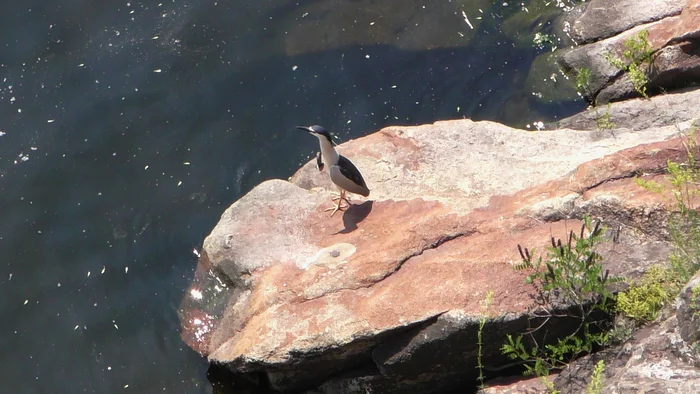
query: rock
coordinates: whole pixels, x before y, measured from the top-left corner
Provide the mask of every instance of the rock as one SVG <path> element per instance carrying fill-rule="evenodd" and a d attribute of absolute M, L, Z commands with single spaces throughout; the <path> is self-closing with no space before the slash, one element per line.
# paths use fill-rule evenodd
<path fill-rule="evenodd" d="M 181 308 L 184 340 L 211 361 L 243 374 L 264 374 L 272 387 L 285 392 L 315 388 L 316 392 L 426 393 L 473 386 L 476 376 L 477 333 L 480 321 L 484 320 L 482 361 L 487 371 L 498 370 L 511 362 L 499 352 L 505 334 L 525 331 L 533 288 L 525 284 L 524 273 L 511 268 L 519 260 L 516 244 L 543 249 L 551 235 L 564 236 L 586 214 L 601 218 L 617 235 L 600 249 L 613 275 L 634 273 L 667 260 L 669 248 L 663 228 L 672 203 L 635 185 L 633 177 L 639 173 L 656 180 L 669 159 L 679 161 L 686 153 L 674 125 L 653 127 L 638 133 L 624 127 L 611 132 L 565 130 L 528 132 L 493 123 L 459 120 L 414 127 L 391 127 L 338 147 L 360 167 L 371 190 L 370 199 L 352 199 L 354 206 L 330 219 L 323 209 L 329 205 L 329 179 L 310 162 L 288 181 L 273 180 L 262 183 L 226 210 L 210 235 L 206 238 L 192 287 Z M 548 326 L 549 341 L 568 330 L 567 324 Z M 485 309 L 482 301 L 493 291 L 493 302 Z"/>
<path fill-rule="evenodd" d="M 578 6 L 579 12 L 564 16 L 570 27 L 569 33 L 574 41 L 578 44 L 583 44 L 598 41 L 618 34 L 633 27 L 662 19 L 666 17 L 678 15 L 686 4 L 687 0 L 617 0 L 613 1 L 607 0 L 592 0 Z"/>
<path fill-rule="evenodd" d="M 681 337 L 694 351 L 694 355 L 693 359 L 697 360 L 692 364 L 696 367 L 700 367 L 700 361 L 697 361 L 700 354 L 697 343 L 700 338 L 700 274 L 696 274 L 683 289 L 679 297 L 677 309 L 678 330 Z"/>
<path fill-rule="evenodd" d="M 608 131 L 581 133 L 572 130 L 558 131 L 555 138 L 551 132 L 525 132 L 492 122 L 473 122 L 469 120 L 459 120 L 414 127 L 389 127 L 339 148 L 340 153 L 352 158 L 367 180 L 373 200 L 410 200 L 419 196 L 424 200 L 440 202 L 459 213 L 487 205 L 492 196 L 508 195 L 532 186 L 561 177 L 574 170 L 579 164 L 638 144 L 665 139 L 678 131 L 675 127 L 650 129 L 648 133 L 635 133 L 625 130 L 613 135 Z M 291 177 L 291 182 L 305 189 L 330 187 L 326 174 L 318 171 L 314 163 L 310 161 Z"/>
<path fill-rule="evenodd" d="M 603 387 L 601 393 L 669 392 L 674 393 L 691 393 L 700 392 L 700 364 L 697 360 L 700 355 L 697 344 L 700 337 L 700 303 L 700 272 L 685 286 L 677 300 L 677 310 L 674 316 L 664 318 L 660 323 L 656 323 L 638 330 L 630 340 L 619 346 L 576 360 L 553 381 L 555 387 L 561 394 L 576 394 L 586 392 L 586 388 L 591 380 L 591 374 L 596 363 L 602 359 L 605 365 L 602 381 Z M 503 385 L 503 392 L 516 388 L 515 384 Z"/>
<path fill-rule="evenodd" d="M 602 393 L 695 393 L 700 392 L 700 370 L 688 363 L 693 352 L 679 335 L 678 319 L 674 316 L 662 322 L 636 332 L 633 339 L 615 349 L 610 349 L 601 354 L 576 361 L 554 381 L 555 387 L 563 394 L 575 394 L 586 392 L 586 387 L 590 379 L 590 372 L 598 359 L 603 359 L 606 365 L 604 373 Z"/>
<path fill-rule="evenodd" d="M 695 41 L 685 41 L 679 44 L 671 45 L 662 48 L 654 58 L 651 69 L 650 82 L 649 89 L 656 90 L 662 88 L 673 89 L 686 87 L 689 81 L 700 81 L 700 40 Z M 700 17 L 697 22 L 700 24 Z"/>
<path fill-rule="evenodd" d="M 623 344 L 577 360 L 570 364 L 553 382 L 556 389 L 562 394 L 575 394 L 584 393 L 591 380 L 591 375 L 594 367 L 601 359 L 605 365 L 602 380 L 602 393 L 638 393 L 642 392 L 685 393 L 693 393 L 700 392 L 700 375 L 697 344 L 700 318 L 695 315 L 699 309 L 696 298 L 697 290 L 693 291 L 700 283 L 700 273 L 696 275 L 685 287 L 678 300 L 677 314 L 636 331 L 631 339 Z M 521 392 L 513 390 L 522 382 L 501 385 L 496 393 Z"/>
<path fill-rule="evenodd" d="M 533 377 L 513 376 L 514 377 L 500 378 L 489 380 L 485 388 L 479 390 L 476 394 L 539 394 L 547 392 L 547 388 L 543 383 L 541 378 L 537 377 Z M 547 380 L 551 382 L 554 380 L 555 375 L 550 375 Z"/>
<path fill-rule="evenodd" d="M 565 128 L 581 130 L 595 130 L 601 128 L 603 117 L 606 117 L 613 128 L 623 127 L 635 130 L 641 130 L 654 127 L 684 123 L 693 119 L 700 119 L 700 106 L 696 104 L 700 102 L 700 88 L 689 88 L 664 95 L 656 96 L 652 100 L 634 99 L 616 103 L 610 106 L 601 106 L 592 108 L 553 124 L 550 128 Z"/>
<path fill-rule="evenodd" d="M 569 50 L 561 50 L 556 52 L 560 59 L 560 64 L 564 72 L 572 76 L 572 84 L 576 80 L 575 76 L 579 74 L 582 70 L 589 70 L 590 74 L 586 82 L 586 88 L 581 92 L 586 99 L 590 102 L 595 102 L 596 98 L 600 91 L 610 84 L 612 80 L 623 73 L 606 59 L 607 54 L 613 52 L 613 47 L 622 47 L 624 39 L 618 37 L 614 37 L 609 39 Z M 627 34 L 631 38 L 636 32 Z"/>
<path fill-rule="evenodd" d="M 626 49 L 625 41 L 636 38 L 643 29 L 648 32 L 647 40 L 653 52 L 653 61 L 646 68 L 648 94 L 652 94 L 662 91 L 690 86 L 700 80 L 700 52 L 698 38 L 700 34 L 700 0 L 691 0 L 675 2 L 654 1 L 663 12 L 653 11 L 650 15 L 656 15 L 649 20 L 660 19 L 654 22 L 639 25 L 645 18 L 636 17 L 648 11 L 634 2 L 605 2 L 609 6 L 615 4 L 630 12 L 619 15 L 601 7 L 602 0 L 590 3 L 583 14 L 573 25 L 589 26 L 587 20 L 594 17 L 596 13 L 605 12 L 624 22 L 620 26 L 627 30 L 614 36 L 569 50 L 560 52 L 560 62 L 565 72 L 577 75 L 583 70 L 590 70 L 590 76 L 588 86 L 583 93 L 585 98 L 591 102 L 601 104 L 633 97 L 640 96 L 627 73 L 612 65 L 606 56 L 624 60 L 623 53 Z M 676 9 L 681 5 L 685 6 L 681 9 Z M 593 37 L 598 38 L 597 32 Z M 592 41 L 585 38 L 585 42 Z M 639 21 L 634 24 L 630 21 Z"/>

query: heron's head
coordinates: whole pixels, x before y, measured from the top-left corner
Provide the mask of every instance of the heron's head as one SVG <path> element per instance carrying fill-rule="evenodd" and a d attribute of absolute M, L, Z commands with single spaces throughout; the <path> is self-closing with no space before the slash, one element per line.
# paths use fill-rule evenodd
<path fill-rule="evenodd" d="M 304 126 L 299 126 L 295 128 L 306 131 L 320 139 L 324 139 L 328 141 L 333 145 L 336 145 L 332 138 L 330 133 L 323 127 L 319 125 L 313 125 L 308 127 Z"/>

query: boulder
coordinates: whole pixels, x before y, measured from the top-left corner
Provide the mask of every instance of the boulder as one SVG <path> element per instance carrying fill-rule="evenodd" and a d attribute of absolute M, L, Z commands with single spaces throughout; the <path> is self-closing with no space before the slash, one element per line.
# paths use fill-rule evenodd
<path fill-rule="evenodd" d="M 694 276 L 684 288 L 678 299 L 676 313 L 635 332 L 632 338 L 623 344 L 577 360 L 554 379 L 550 379 L 558 391 L 563 394 L 578 394 L 586 391 L 594 367 L 601 359 L 605 365 L 602 380 L 602 393 L 637 393 L 644 392 L 693 393 L 700 392 L 700 364 L 697 360 L 700 355 L 697 344 L 700 329 L 698 313 L 700 307 L 698 303 L 700 280 L 700 273 Z M 519 388 L 523 387 L 536 389 L 540 381 L 525 380 L 514 382 L 509 382 L 496 386 L 496 390 L 485 390 L 484 393 L 516 393 Z"/>
<path fill-rule="evenodd" d="M 639 25 L 659 20 L 671 16 L 679 15 L 686 4 L 688 0 L 591 0 L 580 5 L 577 11 L 563 17 L 569 27 L 568 33 L 578 45 L 598 41 L 613 36 Z"/>
<path fill-rule="evenodd" d="M 682 290 L 678 300 L 677 311 L 676 318 L 677 316 L 678 332 L 683 341 L 694 350 L 692 359 L 694 367 L 700 367 L 700 361 L 697 360 L 700 355 L 700 348 L 697 346 L 700 339 L 700 274 L 696 274 Z"/>
<path fill-rule="evenodd" d="M 583 70 L 589 70 L 588 87 L 582 92 L 585 98 L 593 103 L 600 104 L 621 100 L 640 95 L 631 80 L 628 73 L 611 64 L 607 56 L 624 60 L 623 54 L 627 49 L 625 42 L 636 37 L 643 29 L 648 32 L 647 40 L 653 53 L 651 63 L 643 65 L 649 81 L 646 85 L 649 94 L 689 86 L 700 81 L 700 0 L 675 1 L 671 2 L 659 0 L 650 2 L 658 5 L 658 9 L 642 7 L 637 2 L 601 0 L 591 2 L 584 13 L 572 24 L 582 26 L 578 31 L 582 34 L 590 29 L 590 35 L 580 39 L 581 42 L 597 41 L 568 50 L 559 51 L 560 63 L 565 72 L 576 76 Z M 600 13 L 606 13 L 614 20 L 624 22 L 617 25 L 621 27 L 620 33 L 605 39 L 608 34 L 592 33 L 600 29 L 587 27 L 599 25 L 591 24 L 588 20 Z M 619 14 L 610 11 L 610 7 L 622 7 Z M 607 20 L 601 16 L 597 16 L 602 21 Z M 656 21 L 648 23 L 642 23 L 648 20 Z M 639 16 L 646 13 L 650 13 L 644 17 Z M 603 22 L 607 25 L 615 22 Z"/>
<path fill-rule="evenodd" d="M 592 130 L 601 129 L 603 119 L 608 120 L 608 125 L 614 128 L 623 127 L 639 131 L 650 128 L 666 125 L 683 123 L 695 119 L 700 119 L 700 88 L 689 88 L 654 97 L 653 100 L 635 99 L 618 102 L 613 105 L 590 108 L 580 113 L 552 124 L 549 128 L 564 128 L 582 130 Z"/>
<path fill-rule="evenodd" d="M 602 393 L 630 393 L 649 392 L 694 393 L 700 392 L 700 371 L 697 359 L 699 355 L 696 344 L 698 327 L 697 318 L 690 315 L 684 315 L 683 308 L 679 308 L 677 314 L 661 322 L 637 331 L 632 339 L 617 348 L 609 349 L 601 353 L 575 361 L 571 366 L 554 380 L 554 385 L 563 394 L 577 394 L 585 391 L 593 367 L 598 360 L 603 360 L 605 364 Z M 697 286 L 700 281 L 700 276 L 696 276 L 682 294 L 680 303 L 684 303 L 684 296 L 692 292 L 692 286 Z M 687 331 L 687 324 L 692 322 L 694 331 Z M 692 306 L 692 300 L 687 304 L 697 311 L 697 306 Z M 683 335 L 690 334 L 692 338 Z"/>
<path fill-rule="evenodd" d="M 564 237 L 570 228 L 578 228 L 584 214 L 599 218 L 615 233 L 600 250 L 612 274 L 640 273 L 644 267 L 665 262 L 670 251 L 664 228 L 670 202 L 637 186 L 633 178 L 640 174 L 659 180 L 668 159 L 681 160 L 685 154 L 683 140 L 673 137 L 690 123 L 656 126 L 637 132 L 628 127 L 609 131 L 563 130 L 531 132 L 513 129 L 496 123 L 458 120 L 413 127 L 390 127 L 339 147 L 361 170 L 371 190 L 370 199 L 352 198 L 353 206 L 332 218 L 323 210 L 330 205 L 328 177 L 309 162 L 288 181 L 272 180 L 262 183 L 227 209 L 205 241 L 191 288 L 181 307 L 184 340 L 208 359 L 241 374 L 262 374 L 273 389 L 290 392 L 308 389 L 323 393 L 426 393 L 473 386 L 477 375 L 477 330 L 484 321 L 482 359 L 486 371 L 500 371 L 511 362 L 499 353 L 506 333 L 516 334 L 526 330 L 534 289 L 524 282 L 525 273 L 513 270 L 512 264 L 519 261 L 516 244 L 542 249 L 552 235 Z M 548 340 L 567 330 L 567 324 L 551 325 Z M 483 303 L 490 292 L 494 300 L 485 308 Z"/>
<path fill-rule="evenodd" d="M 505 377 L 489 380 L 487 385 L 477 391 L 477 394 L 538 394 L 547 393 L 547 388 L 540 377 L 536 377 L 510 376 L 512 377 Z M 546 378 L 548 382 L 552 383 L 556 375 L 551 375 Z"/>

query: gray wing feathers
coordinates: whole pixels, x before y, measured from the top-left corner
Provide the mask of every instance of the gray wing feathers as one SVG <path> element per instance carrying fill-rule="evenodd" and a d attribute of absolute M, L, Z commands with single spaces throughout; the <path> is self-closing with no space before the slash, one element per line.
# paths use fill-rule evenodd
<path fill-rule="evenodd" d="M 343 189 L 349 192 L 367 197 L 370 192 L 360 172 L 348 159 L 341 155 L 340 154 L 338 164 L 330 167 L 330 177 L 333 183 L 334 183 Z"/>

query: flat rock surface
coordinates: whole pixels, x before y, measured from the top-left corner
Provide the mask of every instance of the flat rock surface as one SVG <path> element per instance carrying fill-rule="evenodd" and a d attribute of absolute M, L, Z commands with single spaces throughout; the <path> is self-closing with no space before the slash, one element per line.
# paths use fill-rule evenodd
<path fill-rule="evenodd" d="M 183 338 L 196 350 L 238 372 L 264 372 L 272 386 L 281 390 L 297 390 L 310 387 L 344 388 L 342 392 L 428 392 L 457 387 L 475 379 L 475 333 L 480 319 L 485 319 L 483 361 L 492 368 L 509 362 L 498 351 L 504 334 L 523 332 L 533 289 L 524 282 L 525 273 L 513 270 L 512 264 L 519 261 L 516 244 L 543 249 L 551 236 L 564 237 L 570 229 L 578 229 L 584 213 L 600 218 L 618 233 L 602 250 L 613 274 L 636 272 L 648 265 L 665 261 L 669 250 L 661 232 L 669 203 L 634 184 L 635 174 L 657 179 L 669 159 L 679 161 L 685 154 L 682 141 L 674 136 L 689 123 L 648 128 L 638 133 L 629 128 L 601 131 L 565 130 L 529 132 L 494 123 L 459 120 L 414 127 L 391 127 L 338 147 L 362 172 L 371 190 L 369 199 L 356 198 L 349 209 L 330 218 L 324 209 L 330 205 L 328 177 L 309 162 L 289 181 L 273 180 L 262 183 L 226 210 L 210 235 L 206 238 L 192 288 L 182 306 Z M 489 293 L 494 295 L 486 311 L 483 302 Z"/>
<path fill-rule="evenodd" d="M 339 152 L 349 157 L 361 170 L 371 190 L 370 198 L 374 200 L 409 200 L 417 197 L 438 201 L 456 210 L 468 210 L 485 206 L 492 196 L 511 194 L 528 187 L 563 176 L 582 163 L 638 144 L 665 139 L 679 132 L 675 127 L 653 128 L 642 134 L 622 128 L 613 133 L 608 130 L 584 132 L 569 130 L 526 132 L 492 122 L 473 122 L 469 120 L 458 120 L 413 127 L 389 127 L 339 148 Z M 317 187 L 332 189 L 326 174 L 317 170 L 314 162 L 309 162 L 291 178 L 291 182 L 305 189 Z"/>
<path fill-rule="evenodd" d="M 650 100 L 638 98 L 617 103 L 613 106 L 599 106 L 564 119 L 554 124 L 554 128 L 565 128 L 581 130 L 595 130 L 600 128 L 602 124 L 602 119 L 606 118 L 613 128 L 623 127 L 635 130 L 641 130 L 653 127 L 681 124 L 690 120 L 700 118 L 700 88 L 690 88 L 684 90 L 657 96 Z"/>

